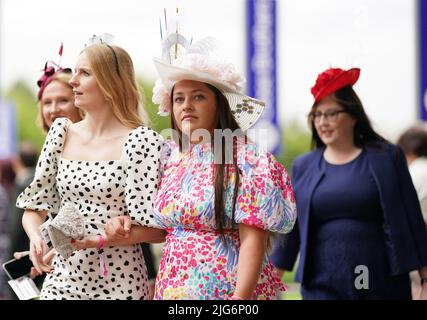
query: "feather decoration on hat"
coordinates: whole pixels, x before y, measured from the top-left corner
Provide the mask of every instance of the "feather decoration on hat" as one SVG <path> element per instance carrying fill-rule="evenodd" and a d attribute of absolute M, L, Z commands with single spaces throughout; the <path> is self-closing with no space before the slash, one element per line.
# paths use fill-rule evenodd
<path fill-rule="evenodd" d="M 63 48 L 63 43 L 62 41 L 60 46 L 59 53 L 59 60 L 58 67 L 60 68 L 62 62 Z"/>
<path fill-rule="evenodd" d="M 61 42 L 61 45 L 59 51 L 59 56 L 62 57 L 63 53 L 63 42 Z"/>
<path fill-rule="evenodd" d="M 178 23 L 177 21 L 176 28 L 176 34 L 177 40 L 175 44 L 175 59 L 177 59 L 178 49 Z M 179 11 L 177 6 L 176 10 L 176 14 L 178 18 Z"/>
<path fill-rule="evenodd" d="M 219 41 L 216 39 L 212 37 L 207 37 L 192 43 L 187 51 L 187 53 L 196 53 L 201 54 L 205 56 L 210 56 L 214 53 L 215 53 L 219 46 Z"/>
<path fill-rule="evenodd" d="M 166 8 L 164 8 L 164 14 L 165 28 L 166 34 L 168 31 L 167 16 L 166 12 Z"/>

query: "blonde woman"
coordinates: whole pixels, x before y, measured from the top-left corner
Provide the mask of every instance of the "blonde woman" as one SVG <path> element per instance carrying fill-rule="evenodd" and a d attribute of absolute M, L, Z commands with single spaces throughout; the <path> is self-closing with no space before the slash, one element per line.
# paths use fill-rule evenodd
<path fill-rule="evenodd" d="M 43 75 L 37 82 L 39 89 L 37 97 L 39 102 L 39 113 L 38 117 L 39 123 L 45 133 L 47 133 L 52 125 L 55 119 L 63 117 L 69 119 L 72 123 L 79 122 L 83 117 L 83 112 L 74 105 L 74 97 L 72 87 L 69 82 L 71 80 L 72 74 L 71 69 L 65 68 L 66 69 L 59 68 L 55 70 L 54 66 L 49 66 L 46 64 Z"/>
<path fill-rule="evenodd" d="M 50 272 L 46 278 L 41 293 L 41 299 L 148 299 L 147 271 L 139 243 L 160 240 L 163 236 L 162 231 L 146 228 L 145 232 L 132 232 L 124 239 L 114 241 L 104 237 L 104 225 L 109 218 L 120 215 L 130 216 L 134 224 L 147 225 L 152 218 L 152 203 L 157 189 L 158 179 L 159 155 L 161 147 L 161 138 L 157 133 L 146 127 L 147 117 L 141 117 L 140 97 L 135 78 L 133 64 L 127 52 L 121 48 L 103 43 L 98 43 L 85 48 L 78 57 L 74 75 L 70 81 L 74 94 L 76 106 L 85 112 L 84 120 L 73 124 L 70 120 L 62 118 L 55 120 L 49 132 L 39 160 L 34 181 L 18 198 L 17 205 L 25 209 L 23 225 L 30 239 L 30 257 L 37 271 Z M 72 204 L 84 220 L 85 238 L 74 243 L 77 250 L 67 260 L 58 254 L 54 257 L 52 268 L 43 262 L 43 255 L 48 249 L 38 229 L 48 213 L 58 212 L 63 206 Z"/>

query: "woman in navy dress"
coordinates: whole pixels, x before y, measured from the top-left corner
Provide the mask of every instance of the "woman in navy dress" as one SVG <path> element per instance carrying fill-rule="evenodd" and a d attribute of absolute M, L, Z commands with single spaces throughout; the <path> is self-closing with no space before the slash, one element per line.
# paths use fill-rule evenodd
<path fill-rule="evenodd" d="M 272 261 L 279 270 L 292 270 L 299 252 L 300 256 L 296 277 L 301 284 L 301 292 L 304 299 L 411 299 L 409 275 L 410 270 L 418 270 L 422 280 L 420 298 L 427 299 L 427 235 L 416 194 L 402 151 L 388 142 L 374 131 L 359 99 L 352 87 L 359 78 L 360 69 L 329 69 L 319 75 L 315 85 L 311 90 L 315 100 L 309 115 L 314 150 L 296 159 L 293 166 L 293 184 L 297 202 L 298 222 L 292 232 L 277 239 L 271 256 Z"/>

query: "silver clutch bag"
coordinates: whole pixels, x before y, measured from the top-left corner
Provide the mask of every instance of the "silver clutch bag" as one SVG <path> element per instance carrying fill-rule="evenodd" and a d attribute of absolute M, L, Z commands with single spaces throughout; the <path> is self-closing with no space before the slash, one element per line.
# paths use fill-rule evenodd
<path fill-rule="evenodd" d="M 84 221 L 78 210 L 72 204 L 64 204 L 61 208 L 57 215 L 52 219 L 50 219 L 40 226 L 40 230 L 46 243 L 50 243 L 63 258 L 68 259 L 75 249 L 71 244 L 71 239 L 77 239 L 79 240 L 84 238 Z"/>

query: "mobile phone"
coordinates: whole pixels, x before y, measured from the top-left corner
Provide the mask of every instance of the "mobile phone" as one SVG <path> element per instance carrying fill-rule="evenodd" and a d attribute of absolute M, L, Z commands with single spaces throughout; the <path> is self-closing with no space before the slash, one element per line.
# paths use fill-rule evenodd
<path fill-rule="evenodd" d="M 29 255 L 24 255 L 26 256 L 21 257 L 21 259 L 13 259 L 6 262 L 2 264 L 2 266 L 5 272 L 11 280 L 14 280 L 22 277 L 23 276 L 30 274 L 31 268 L 33 266 L 32 262 L 29 257 Z"/>

